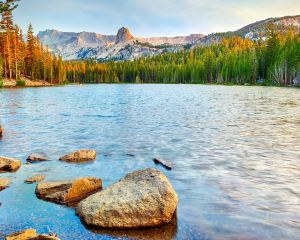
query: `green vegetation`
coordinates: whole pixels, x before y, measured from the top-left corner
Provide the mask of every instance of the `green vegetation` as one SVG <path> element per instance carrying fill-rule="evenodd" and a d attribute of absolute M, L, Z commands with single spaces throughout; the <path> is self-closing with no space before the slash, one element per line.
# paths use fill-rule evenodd
<path fill-rule="evenodd" d="M 26 85 L 25 81 L 21 79 L 17 79 L 16 82 L 16 86 L 19 87 L 25 87 Z"/>
<path fill-rule="evenodd" d="M 262 85 L 279 85 L 283 86 L 292 85 L 295 80 L 299 81 L 300 65 L 300 36 L 298 32 L 294 31 L 281 31 L 269 30 L 266 42 L 261 34 L 259 40 L 253 41 L 236 36 L 223 39 L 218 43 L 207 46 L 198 47 L 176 53 L 167 53 L 150 58 L 144 58 L 132 61 L 124 62 L 114 62 L 102 63 L 83 61 L 69 62 L 65 62 L 66 77 L 69 82 L 92 83 L 198 83 L 221 84 L 239 84 Z"/>

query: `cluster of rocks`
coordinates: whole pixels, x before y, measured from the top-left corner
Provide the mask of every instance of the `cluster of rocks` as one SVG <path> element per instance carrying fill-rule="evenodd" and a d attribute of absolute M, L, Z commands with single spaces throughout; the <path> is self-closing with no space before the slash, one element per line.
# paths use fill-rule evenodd
<path fill-rule="evenodd" d="M 35 191 L 36 196 L 43 200 L 59 204 L 74 206 L 77 214 L 85 224 L 98 227 L 112 229 L 132 229 L 148 227 L 157 227 L 171 222 L 172 218 L 175 213 L 178 202 L 178 197 L 167 178 L 163 173 L 156 169 L 149 168 L 142 170 L 136 171 L 127 175 L 116 183 L 102 190 L 102 181 L 100 178 L 90 177 L 80 178 L 69 180 L 46 182 L 40 182 L 45 180 L 45 175 L 36 175 L 25 180 L 25 183 L 37 183 Z M 71 163 L 78 163 L 96 160 L 96 151 L 92 150 L 80 150 L 58 158 L 59 160 Z M 31 229 L 16 233 L 6 238 L 7 240 L 34 239 L 59 239 L 55 236 L 41 235 L 37 234 L 35 230 Z M 21 166 L 21 161 L 12 158 L 0 157 L 0 171 L 5 172 L 16 172 Z M 27 159 L 28 162 L 33 163 L 50 160 L 47 156 L 39 153 L 30 155 Z M 10 185 L 10 179 L 0 179 L 0 190 L 4 189 Z M 171 162 L 155 159 L 154 162 L 161 164 L 168 169 L 172 168 Z"/>

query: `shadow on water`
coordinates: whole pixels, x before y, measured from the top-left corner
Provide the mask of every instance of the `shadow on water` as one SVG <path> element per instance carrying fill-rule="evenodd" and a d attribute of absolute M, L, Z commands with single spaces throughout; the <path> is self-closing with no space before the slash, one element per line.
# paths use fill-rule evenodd
<path fill-rule="evenodd" d="M 94 233 L 98 234 L 107 235 L 114 238 L 124 238 L 135 239 L 150 240 L 159 239 L 170 240 L 175 238 L 177 234 L 177 213 L 175 213 L 172 218 L 172 221 L 168 224 L 164 225 L 160 227 L 150 228 L 146 228 L 130 230 L 121 230 L 107 229 L 99 228 L 92 226 L 87 226 L 85 225 L 86 228 Z"/>

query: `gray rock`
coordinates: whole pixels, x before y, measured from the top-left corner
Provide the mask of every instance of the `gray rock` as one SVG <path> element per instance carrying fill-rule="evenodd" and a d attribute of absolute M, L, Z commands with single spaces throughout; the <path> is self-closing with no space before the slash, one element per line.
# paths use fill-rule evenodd
<path fill-rule="evenodd" d="M 29 157 L 28 155 L 27 162 L 28 162 L 32 163 L 45 161 L 49 161 L 49 158 L 43 153 L 35 153 L 31 154 Z"/>
<path fill-rule="evenodd" d="M 155 164 L 159 164 L 166 168 L 166 169 L 170 170 L 174 167 L 173 166 L 172 162 L 163 160 L 156 158 L 153 159 L 153 160 Z"/>
<path fill-rule="evenodd" d="M 178 201 L 178 197 L 165 175 L 156 169 L 148 169 L 144 170 L 136 171 L 127 175 L 117 183 L 109 187 L 104 190 L 93 195 L 80 202 L 76 209 L 76 212 L 86 224 L 106 228 L 115 228 L 124 229 L 159 226 L 170 222 L 171 221 L 177 207 Z"/>
<path fill-rule="evenodd" d="M 90 161 L 94 161 L 96 158 L 96 151 L 94 150 L 80 150 L 76 151 L 67 155 L 65 155 L 59 158 L 59 160 L 69 162 L 73 162 L 77 163 Z"/>

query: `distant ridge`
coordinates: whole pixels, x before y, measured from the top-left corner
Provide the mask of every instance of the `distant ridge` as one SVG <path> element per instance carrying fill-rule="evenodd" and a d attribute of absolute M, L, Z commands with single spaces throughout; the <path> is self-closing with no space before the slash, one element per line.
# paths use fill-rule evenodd
<path fill-rule="evenodd" d="M 285 29 L 292 28 L 300 30 L 300 15 L 289 16 L 274 18 L 270 18 L 252 23 L 236 31 L 232 32 L 215 33 L 207 35 L 199 34 L 192 34 L 188 36 L 166 37 L 151 37 L 145 38 L 133 36 L 128 28 L 124 27 L 120 28 L 116 35 L 105 35 L 92 32 L 82 32 L 78 33 L 70 32 L 63 32 L 56 30 L 48 30 L 39 32 L 38 36 L 43 44 L 48 45 L 51 51 L 63 56 L 64 60 L 91 59 L 96 59 L 99 61 L 116 61 L 131 60 L 142 57 L 148 57 L 167 52 L 175 52 L 183 49 L 187 45 L 192 46 L 212 44 L 219 41 L 224 37 L 236 35 L 246 38 L 257 39 L 260 32 L 264 33 L 270 24 L 279 29 Z"/>

